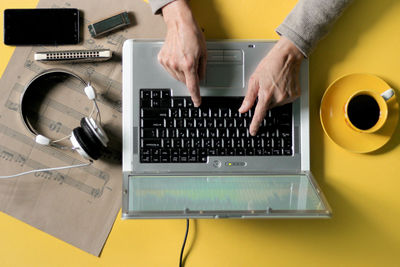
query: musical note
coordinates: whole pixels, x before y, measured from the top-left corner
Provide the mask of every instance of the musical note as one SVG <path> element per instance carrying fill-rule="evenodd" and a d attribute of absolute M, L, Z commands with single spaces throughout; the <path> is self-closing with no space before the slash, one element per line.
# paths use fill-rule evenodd
<path fill-rule="evenodd" d="M 0 153 L 0 158 L 1 158 L 7 161 L 12 161 L 12 160 L 14 156 L 15 155 L 7 151 L 3 150 Z"/>
<path fill-rule="evenodd" d="M 21 155 L 19 153 L 15 159 L 15 162 L 20 164 L 21 167 L 24 165 L 26 161 L 26 157 L 24 157 Z"/>
<path fill-rule="evenodd" d="M 49 128 L 51 131 L 60 132 L 61 126 L 62 126 L 61 122 L 58 122 L 52 121 L 49 126 Z"/>

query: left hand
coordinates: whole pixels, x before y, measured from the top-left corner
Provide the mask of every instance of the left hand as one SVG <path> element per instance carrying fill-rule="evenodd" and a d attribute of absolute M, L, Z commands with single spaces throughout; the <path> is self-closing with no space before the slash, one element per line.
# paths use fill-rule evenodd
<path fill-rule="evenodd" d="M 250 127 L 250 135 L 255 136 L 266 114 L 267 110 L 277 106 L 286 104 L 291 102 L 300 96 L 299 72 L 301 63 L 304 57 L 298 48 L 288 39 L 283 36 L 281 38 L 261 61 L 250 78 L 248 84 L 248 90 L 239 111 L 240 113 L 244 113 L 251 109 L 256 99 L 258 100 Z"/>

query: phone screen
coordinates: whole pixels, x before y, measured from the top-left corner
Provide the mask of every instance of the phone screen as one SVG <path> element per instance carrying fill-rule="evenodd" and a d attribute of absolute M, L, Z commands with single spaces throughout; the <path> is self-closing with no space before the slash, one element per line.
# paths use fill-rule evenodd
<path fill-rule="evenodd" d="M 7 45 L 58 45 L 77 44 L 79 41 L 79 9 L 63 8 L 50 8 L 48 9 L 6 9 L 4 12 L 4 43 Z"/>

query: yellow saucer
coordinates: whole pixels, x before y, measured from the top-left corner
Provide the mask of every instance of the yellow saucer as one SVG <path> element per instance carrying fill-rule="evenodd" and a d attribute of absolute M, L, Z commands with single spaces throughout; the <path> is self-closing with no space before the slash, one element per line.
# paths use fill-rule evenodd
<path fill-rule="evenodd" d="M 357 91 L 365 89 L 372 90 L 382 93 L 391 87 L 379 77 L 369 74 L 351 74 L 341 77 L 332 83 L 325 92 L 321 102 L 320 113 L 320 117 L 323 128 L 325 132 L 331 140 L 343 148 L 356 153 L 365 153 L 374 151 L 381 147 L 389 141 L 397 125 L 399 114 L 399 106 L 395 95 L 388 101 L 388 117 L 384 126 L 378 131 L 374 133 L 360 133 L 353 130 L 346 124 L 344 114 L 344 106 L 349 97 Z"/>

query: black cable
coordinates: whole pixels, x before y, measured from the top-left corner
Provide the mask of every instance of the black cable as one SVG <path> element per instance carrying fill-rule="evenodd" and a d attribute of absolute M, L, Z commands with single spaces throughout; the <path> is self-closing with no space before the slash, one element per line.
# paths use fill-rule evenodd
<path fill-rule="evenodd" d="M 181 250 L 180 256 L 179 267 L 182 267 L 183 266 L 182 259 L 185 246 L 189 230 L 189 219 L 186 219 L 186 231 L 184 239 Z"/>

